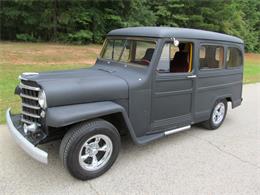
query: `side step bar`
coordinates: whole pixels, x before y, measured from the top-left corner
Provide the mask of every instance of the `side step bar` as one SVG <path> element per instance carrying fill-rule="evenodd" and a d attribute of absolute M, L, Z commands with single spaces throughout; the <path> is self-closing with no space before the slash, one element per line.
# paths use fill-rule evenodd
<path fill-rule="evenodd" d="M 191 126 L 189 125 L 187 126 L 186 126 L 178 128 L 172 130 L 166 131 L 164 133 L 165 136 L 176 133 L 178 132 L 187 130 L 191 128 Z"/>
<path fill-rule="evenodd" d="M 186 126 L 182 127 L 167 131 L 164 132 L 162 131 L 158 133 L 153 134 L 145 135 L 141 137 L 137 137 L 136 142 L 137 144 L 142 145 L 152 141 L 156 140 L 160 138 L 162 138 L 168 135 L 176 133 L 182 131 L 187 130 L 191 128 L 191 125 Z"/>

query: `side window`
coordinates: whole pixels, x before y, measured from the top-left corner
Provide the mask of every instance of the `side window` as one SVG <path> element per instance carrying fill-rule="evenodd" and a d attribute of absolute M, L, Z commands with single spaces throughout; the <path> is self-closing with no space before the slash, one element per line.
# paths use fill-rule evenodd
<path fill-rule="evenodd" d="M 199 58 L 200 56 L 200 69 L 215 69 L 224 68 L 224 48 L 220 46 L 210 45 L 204 45 L 200 47 Z"/>
<path fill-rule="evenodd" d="M 163 48 L 160 58 L 157 68 L 157 71 L 161 73 L 170 73 L 168 72 L 174 73 L 178 73 L 191 72 L 192 68 L 192 43 L 187 43 L 181 42 L 178 46 L 174 46 L 174 44 L 172 43 L 166 43 Z"/>
<path fill-rule="evenodd" d="M 227 67 L 232 67 L 230 68 L 235 67 L 242 66 L 242 52 L 237 48 L 231 47 L 227 49 L 227 57 L 226 61 Z"/>

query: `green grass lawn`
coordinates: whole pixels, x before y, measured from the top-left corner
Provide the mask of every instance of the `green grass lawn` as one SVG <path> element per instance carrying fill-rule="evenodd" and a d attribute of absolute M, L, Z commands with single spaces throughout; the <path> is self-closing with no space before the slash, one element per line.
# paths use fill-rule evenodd
<path fill-rule="evenodd" d="M 5 112 L 8 107 L 12 107 L 13 112 L 20 112 L 20 98 L 14 94 L 14 89 L 19 82 L 18 77 L 22 72 L 37 72 L 70 69 L 88 67 L 95 62 L 95 60 L 100 50 L 101 46 L 99 45 L 91 45 L 83 46 L 40 43 L 20 43 L 0 42 L 0 114 L 0 123 L 4 123 L 5 119 Z M 249 83 L 260 82 L 260 54 L 246 54 L 244 70 L 244 83 Z"/>
<path fill-rule="evenodd" d="M 244 82 L 245 84 L 249 83 L 253 83 L 260 82 L 260 54 L 246 54 L 245 56 L 244 73 Z"/>
<path fill-rule="evenodd" d="M 99 53 L 101 46 L 99 45 L 89 45 L 85 46 L 69 45 L 53 44 L 37 43 L 22 43 L 0 42 L 0 111 L 0 124 L 5 123 L 5 112 L 8 107 L 12 107 L 12 112 L 16 112 L 16 113 L 20 111 L 20 98 L 16 95 L 14 95 L 14 90 L 19 82 L 18 77 L 21 73 L 26 72 L 38 72 L 59 70 L 80 68 L 92 66 L 90 65 L 94 63 L 96 58 Z"/>

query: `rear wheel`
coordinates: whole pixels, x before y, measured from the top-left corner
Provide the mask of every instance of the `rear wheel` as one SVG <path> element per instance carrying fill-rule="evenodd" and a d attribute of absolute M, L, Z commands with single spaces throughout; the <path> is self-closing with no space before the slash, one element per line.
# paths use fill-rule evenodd
<path fill-rule="evenodd" d="M 79 179 L 84 180 L 91 179 L 99 176 L 106 172 L 114 163 L 118 155 L 120 147 L 120 136 L 116 128 L 110 123 L 104 120 L 99 119 L 93 121 L 81 123 L 72 127 L 69 131 L 64 137 L 61 144 L 60 149 L 60 156 L 64 166 L 67 168 L 71 175 Z"/>
<path fill-rule="evenodd" d="M 223 123 L 226 116 L 227 108 L 227 101 L 223 99 L 216 102 L 211 112 L 210 118 L 207 121 L 203 122 L 203 126 L 210 130 L 214 130 L 221 126 L 222 122 Z"/>

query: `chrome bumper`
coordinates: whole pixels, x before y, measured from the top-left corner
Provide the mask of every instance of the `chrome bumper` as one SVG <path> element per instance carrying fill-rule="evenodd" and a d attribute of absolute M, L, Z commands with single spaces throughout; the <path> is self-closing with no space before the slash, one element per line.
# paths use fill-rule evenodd
<path fill-rule="evenodd" d="M 48 153 L 36 147 L 30 142 L 18 131 L 14 125 L 13 120 L 12 122 L 10 111 L 11 109 L 9 108 L 6 112 L 6 117 L 7 125 L 9 128 L 11 134 L 15 140 L 18 145 L 29 155 L 33 158 L 42 163 L 47 164 L 48 164 Z"/>

